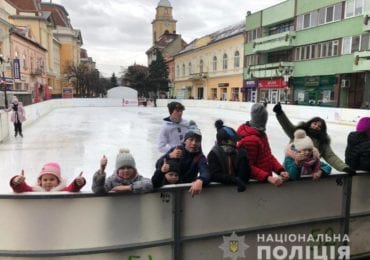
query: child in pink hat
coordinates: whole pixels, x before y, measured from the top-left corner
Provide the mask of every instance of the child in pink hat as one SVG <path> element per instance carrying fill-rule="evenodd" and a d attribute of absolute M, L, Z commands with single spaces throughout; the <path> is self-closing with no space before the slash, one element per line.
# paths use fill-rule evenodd
<path fill-rule="evenodd" d="M 82 171 L 79 175 L 74 181 L 67 186 L 65 181 L 61 175 L 61 169 L 59 164 L 55 162 L 50 162 L 45 164 L 42 168 L 40 173 L 37 179 L 37 183 L 33 186 L 29 186 L 25 181 L 24 171 L 23 168 L 21 174 L 13 177 L 10 181 L 10 185 L 14 192 L 18 193 L 25 192 L 49 192 L 60 191 L 79 192 L 82 187 L 87 183 L 84 177 L 82 177 Z"/>
<path fill-rule="evenodd" d="M 370 172 L 370 159 L 369 161 L 370 155 L 370 117 L 362 117 L 358 122 L 356 127 L 356 131 L 349 133 L 347 140 L 347 145 L 345 153 L 345 160 L 347 164 L 356 170 L 361 170 L 365 171 Z"/>

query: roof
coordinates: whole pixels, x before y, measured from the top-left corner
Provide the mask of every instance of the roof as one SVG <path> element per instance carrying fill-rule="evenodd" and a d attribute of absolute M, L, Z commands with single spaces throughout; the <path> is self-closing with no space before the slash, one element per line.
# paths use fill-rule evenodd
<path fill-rule="evenodd" d="M 167 0 L 160 0 L 157 7 L 161 7 L 159 6 L 164 7 L 172 7 L 169 1 Z"/>
<path fill-rule="evenodd" d="M 17 9 L 17 12 L 21 11 L 22 12 L 37 12 L 41 9 L 40 8 L 38 4 L 38 0 L 26 0 L 28 1 L 22 0 L 6 0 L 6 1 Z"/>
<path fill-rule="evenodd" d="M 62 6 L 57 4 L 49 3 L 41 3 L 41 7 L 42 11 L 46 11 L 51 12 L 53 20 L 54 20 L 55 24 L 55 25 L 65 27 L 72 27 L 70 23 L 69 16 L 68 18 L 69 15 L 65 8 Z"/>
<path fill-rule="evenodd" d="M 166 33 L 161 36 L 160 37 L 158 41 L 147 51 L 147 53 L 152 50 L 154 49 L 158 49 L 160 50 L 164 49 L 172 43 L 178 38 L 180 37 L 182 45 L 182 46 L 186 46 L 186 42 L 181 38 L 181 35 L 177 34 L 170 33 Z"/>
<path fill-rule="evenodd" d="M 211 40 L 210 41 L 207 45 L 209 45 L 222 40 L 241 34 L 245 31 L 245 21 L 243 21 L 236 24 L 226 27 L 208 35 L 206 36 L 210 36 Z M 195 39 L 186 46 L 183 50 L 179 52 L 179 54 L 183 53 L 196 49 L 196 43 L 198 39 Z"/>

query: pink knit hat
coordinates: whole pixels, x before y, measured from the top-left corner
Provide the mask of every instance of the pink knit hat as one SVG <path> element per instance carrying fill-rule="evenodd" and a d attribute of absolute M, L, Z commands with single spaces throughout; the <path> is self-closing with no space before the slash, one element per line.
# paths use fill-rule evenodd
<path fill-rule="evenodd" d="M 40 173 L 38 177 L 38 179 L 39 181 L 41 177 L 46 174 L 50 174 L 55 176 L 58 180 L 60 183 L 62 179 L 61 176 L 61 171 L 60 166 L 58 163 L 54 162 L 48 162 L 50 163 L 46 163 L 42 168 Z"/>
<path fill-rule="evenodd" d="M 360 119 L 357 124 L 356 128 L 357 132 L 367 132 L 367 133 L 370 137 L 370 117 L 364 117 Z"/>

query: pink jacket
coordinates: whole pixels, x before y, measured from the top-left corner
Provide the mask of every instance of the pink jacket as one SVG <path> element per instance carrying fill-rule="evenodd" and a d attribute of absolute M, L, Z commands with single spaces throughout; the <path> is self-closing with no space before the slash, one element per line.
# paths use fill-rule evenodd
<path fill-rule="evenodd" d="M 12 186 L 13 191 L 17 193 L 28 192 L 46 192 L 41 186 L 37 185 L 33 186 L 29 186 L 26 182 L 23 182 L 18 185 L 13 185 L 13 179 L 17 176 L 15 176 L 11 178 L 10 183 L 11 188 Z M 74 179 L 67 187 L 66 183 L 63 179 L 59 184 L 59 185 L 55 187 L 50 191 L 52 192 L 59 191 L 78 192 L 80 191 L 82 187 L 87 183 L 85 182 L 80 188 L 76 183 Z"/>
<path fill-rule="evenodd" d="M 15 104 L 13 103 L 11 103 L 8 109 L 5 110 L 8 112 L 12 111 L 11 117 L 11 121 L 14 123 L 17 123 L 18 121 L 22 123 L 23 122 L 26 120 L 25 113 L 25 111 L 21 102 L 18 102 L 18 106 L 17 111 L 14 110 Z"/>

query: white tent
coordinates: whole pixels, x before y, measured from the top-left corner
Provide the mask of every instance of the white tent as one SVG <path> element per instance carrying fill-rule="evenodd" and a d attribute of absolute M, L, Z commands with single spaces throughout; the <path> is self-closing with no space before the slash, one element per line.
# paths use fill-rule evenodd
<path fill-rule="evenodd" d="M 138 95 L 136 90 L 135 90 L 131 88 L 122 86 L 117 86 L 119 87 L 112 88 L 107 91 L 107 97 L 109 98 L 118 99 L 133 100 L 137 100 Z"/>

